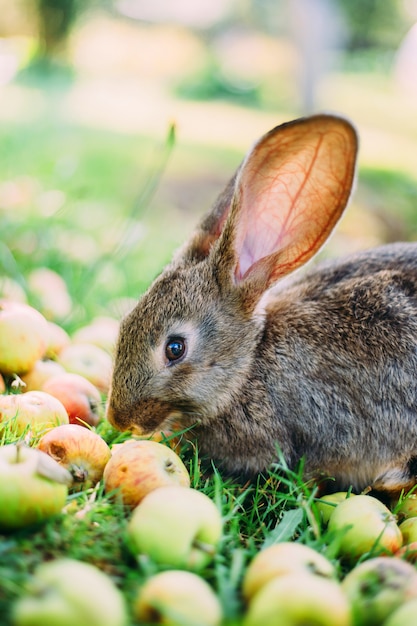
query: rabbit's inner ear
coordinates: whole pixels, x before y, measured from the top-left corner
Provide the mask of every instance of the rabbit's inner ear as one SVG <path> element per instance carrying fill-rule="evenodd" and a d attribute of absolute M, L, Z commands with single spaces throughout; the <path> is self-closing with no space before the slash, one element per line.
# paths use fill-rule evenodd
<path fill-rule="evenodd" d="M 304 119 L 276 128 L 261 139 L 248 156 L 240 171 L 237 182 L 236 201 L 230 216 L 234 254 L 237 260 L 234 272 L 235 282 L 239 283 L 248 278 L 255 282 L 262 281 L 265 289 L 303 264 L 316 253 L 328 237 L 343 212 L 349 198 L 354 176 L 357 142 L 355 131 L 347 121 L 337 118 L 323 115 Z"/>

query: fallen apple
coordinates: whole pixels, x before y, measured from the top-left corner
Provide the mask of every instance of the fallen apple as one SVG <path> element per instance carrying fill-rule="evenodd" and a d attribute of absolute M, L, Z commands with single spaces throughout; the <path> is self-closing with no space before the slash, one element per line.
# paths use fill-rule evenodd
<path fill-rule="evenodd" d="M 417 626 L 417 598 L 408 601 L 403 604 L 393 611 L 385 621 L 383 626 Z"/>
<path fill-rule="evenodd" d="M 338 582 L 307 573 L 293 572 L 273 579 L 258 591 L 253 598 L 243 619 L 242 626 L 295 626 L 302 625 L 327 626 L 351 626 L 351 609 L 347 598 Z"/>
<path fill-rule="evenodd" d="M 46 267 L 38 267 L 30 272 L 27 278 L 29 289 L 40 310 L 47 319 L 63 319 L 71 313 L 72 307 L 72 301 L 65 282 L 61 276 L 56 272 Z"/>
<path fill-rule="evenodd" d="M 219 626 L 222 620 L 222 607 L 215 593 L 208 583 L 195 573 L 179 570 L 170 570 L 156 574 L 147 580 L 140 589 L 133 608 L 134 614 L 139 623 L 147 623 L 174 626 L 196 625 L 201 626 Z"/>
<path fill-rule="evenodd" d="M 55 361 L 49 359 L 41 360 L 36 361 L 31 370 L 25 374 L 22 374 L 21 379 L 25 384 L 22 388 L 22 392 L 33 391 L 37 391 L 41 390 L 44 383 L 50 378 L 54 376 L 65 372 L 64 368 Z"/>
<path fill-rule="evenodd" d="M 321 521 L 323 525 L 327 525 L 333 512 L 338 504 L 339 504 L 344 500 L 356 494 L 350 492 L 342 491 L 344 492 L 337 492 L 325 495 L 319 498 L 316 502 L 316 506 L 320 516 Z"/>
<path fill-rule="evenodd" d="M 47 455 L 42 452 L 19 443 L 0 446 L 0 528 L 4 530 L 12 530 L 24 527 L 44 520 L 59 513 L 65 505 L 69 487 L 72 482 L 72 477 L 67 471 Z"/>
<path fill-rule="evenodd" d="M 403 540 L 403 544 L 409 544 L 417 541 L 417 517 L 411 517 L 406 519 L 399 524 L 399 527 L 402 534 Z"/>
<path fill-rule="evenodd" d="M 36 361 L 44 356 L 47 345 L 48 328 L 46 319 L 37 311 L 28 305 L 11 301 L 3 300 L 0 303 L 0 372 L 6 375 L 21 374 L 30 370 Z"/>
<path fill-rule="evenodd" d="M 39 441 L 38 448 L 50 456 L 63 467 L 69 471 L 73 478 L 72 490 L 77 491 L 90 488 L 102 479 L 104 469 L 111 456 L 111 451 L 104 439 L 91 430 L 74 424 L 65 424 L 48 431 Z"/>
<path fill-rule="evenodd" d="M 95 426 L 99 423 L 101 416 L 102 401 L 100 391 L 91 382 L 81 375 L 67 372 L 63 373 L 50 378 L 44 383 L 42 389 L 62 402 L 68 414 L 69 422 L 73 424 Z"/>
<path fill-rule="evenodd" d="M 0 395 L 0 429 L 7 425 L 12 427 L 15 432 L 20 435 L 29 432 L 32 436 L 41 434 L 59 425 L 70 423 L 66 409 L 58 399 L 43 391 L 30 391 L 26 393 L 13 395 Z"/>
<path fill-rule="evenodd" d="M 94 565 L 67 558 L 63 558 L 41 564 L 35 571 L 30 580 L 28 592 L 16 602 L 13 612 L 13 626 L 127 626 L 128 620 L 124 598 L 111 579 Z"/>
<path fill-rule="evenodd" d="M 385 505 L 373 496 L 365 495 L 356 495 L 355 497 L 347 499 L 337 505 L 329 520 L 328 528 L 331 533 L 338 534 L 338 547 L 340 556 L 348 561 L 353 562 L 363 555 L 370 553 L 375 554 L 379 553 L 392 554 L 402 546 L 402 536 L 394 515 Z"/>
<path fill-rule="evenodd" d="M 107 316 L 95 317 L 88 325 L 82 327 L 75 331 L 72 337 L 73 342 L 78 343 L 84 343 L 93 344 L 105 350 L 111 354 L 113 354 L 115 345 L 118 337 L 120 324 L 116 319 Z"/>
<path fill-rule="evenodd" d="M 417 541 L 412 541 L 414 542 L 407 543 L 400 548 L 400 549 L 395 552 L 395 556 L 399 558 L 403 559 L 411 563 L 417 563 Z"/>
<path fill-rule="evenodd" d="M 417 517 L 417 493 L 413 493 L 406 496 L 395 510 L 397 516 L 399 520 L 408 519 L 408 518 Z"/>
<path fill-rule="evenodd" d="M 115 492 L 125 506 L 132 508 L 136 507 L 148 493 L 162 486 L 171 485 L 190 486 L 190 479 L 187 469 L 179 456 L 170 448 L 164 444 L 148 440 L 138 440 L 122 445 L 112 456 L 105 468 L 103 478 L 106 493 Z"/>
<path fill-rule="evenodd" d="M 0 373 L 0 394 L 1 394 L 5 393 L 6 389 L 6 386 L 5 381 L 2 375 Z"/>
<path fill-rule="evenodd" d="M 364 626 L 371 624 L 377 626 L 383 623 L 395 609 L 412 598 L 417 598 L 417 572 L 411 564 L 396 557 L 376 557 L 360 563 L 347 574 L 342 583 L 342 587 L 350 602 L 352 607 L 355 625 Z"/>
<path fill-rule="evenodd" d="M 69 372 L 81 375 L 86 378 L 102 392 L 108 392 L 110 384 L 112 369 L 112 358 L 109 353 L 95 345 L 86 343 L 76 343 L 63 348 L 57 357 L 57 361 Z"/>
<path fill-rule="evenodd" d="M 249 565 L 244 576 L 242 590 L 243 595 L 247 603 L 264 586 L 273 578 L 293 573 L 313 573 L 321 576 L 325 578 L 336 578 L 336 571 L 332 563 L 325 557 L 309 546 L 300 543 L 292 542 L 283 542 L 271 546 L 257 553 Z"/>
<path fill-rule="evenodd" d="M 50 359 L 56 359 L 57 357 L 63 349 L 70 345 L 71 340 L 67 332 L 61 326 L 54 322 L 48 320 L 48 343 L 45 356 Z"/>
<path fill-rule="evenodd" d="M 135 556 L 145 554 L 157 563 L 176 568 L 201 569 L 213 559 L 222 533 L 222 521 L 220 513 L 213 501 L 203 493 L 194 489 L 177 486 L 167 486 L 158 488 L 147 494 L 139 505 L 134 510 L 127 527 L 127 539 L 130 549 Z"/>

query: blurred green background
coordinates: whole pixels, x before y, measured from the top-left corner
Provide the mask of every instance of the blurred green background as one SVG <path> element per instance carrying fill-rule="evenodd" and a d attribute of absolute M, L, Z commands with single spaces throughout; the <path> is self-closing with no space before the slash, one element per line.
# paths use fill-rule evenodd
<path fill-rule="evenodd" d="M 351 118 L 361 137 L 357 187 L 348 212 L 326 248 L 326 254 L 337 254 L 387 241 L 417 239 L 417 1 L 407 0 L 109 0 L 0 0 L 0 292 L 11 288 L 6 276 L 20 285 L 35 304 L 27 278 L 35 267 L 50 267 L 66 280 L 74 306 L 58 321 L 70 331 L 99 313 L 120 316 L 156 275 L 221 190 L 253 141 L 276 124 L 313 112 L 333 111 Z"/>

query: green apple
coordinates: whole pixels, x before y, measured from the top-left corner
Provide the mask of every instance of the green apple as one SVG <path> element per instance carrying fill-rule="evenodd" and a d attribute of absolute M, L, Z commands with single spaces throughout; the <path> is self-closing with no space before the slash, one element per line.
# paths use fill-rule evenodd
<path fill-rule="evenodd" d="M 283 542 L 271 546 L 261 551 L 254 557 L 246 571 L 243 581 L 242 591 L 244 598 L 248 601 L 266 584 L 273 578 L 297 572 L 302 573 L 304 572 L 316 574 L 326 578 L 336 578 L 336 573 L 335 568 L 329 560 L 312 548 L 300 543 L 290 542 Z"/>
<path fill-rule="evenodd" d="M 32 435 L 40 435 L 59 425 L 69 423 L 68 413 L 63 405 L 58 399 L 47 393 L 42 391 L 31 391 L 21 394 L 0 395 L 0 428 L 6 424 L 12 425 L 17 434 L 29 433 Z"/>
<path fill-rule="evenodd" d="M 169 570 L 157 574 L 148 579 L 140 589 L 133 608 L 135 616 L 139 623 L 145 623 L 160 624 L 166 626 L 219 626 L 222 620 L 222 608 L 216 594 L 207 582 L 194 573 L 180 570 Z"/>
<path fill-rule="evenodd" d="M 102 478 L 105 466 L 111 457 L 111 452 L 109 447 L 102 437 L 90 429 L 74 424 L 64 424 L 49 431 L 41 438 L 37 448 L 46 453 L 62 466 L 69 471 L 73 478 L 72 490 L 77 491 L 95 486 Z"/>
<path fill-rule="evenodd" d="M 63 558 L 41 564 L 37 569 L 30 581 L 27 595 L 22 596 L 13 607 L 13 626 L 127 626 L 127 613 L 123 596 L 110 578 L 96 567 L 90 564 L 70 559 Z"/>
<path fill-rule="evenodd" d="M 190 478 L 187 469 L 179 456 L 169 446 L 150 440 L 133 440 L 117 446 L 116 450 L 107 464 L 103 474 L 105 493 L 116 492 L 126 507 L 135 508 L 147 494 L 157 488 L 167 485 L 179 485 L 185 487 L 190 487 Z"/>
<path fill-rule="evenodd" d="M 398 525 L 402 534 L 403 540 L 403 544 L 409 544 L 413 543 L 417 541 L 417 517 L 411 517 L 406 519 Z"/>
<path fill-rule="evenodd" d="M 60 512 L 65 505 L 68 492 L 68 486 L 72 484 L 72 478 L 69 472 L 43 452 L 20 444 L 8 444 L 0 447 L 0 528 L 6 530 L 16 529 L 40 522 Z"/>
<path fill-rule="evenodd" d="M 46 319 L 32 307 L 22 303 L 0 300 L 0 372 L 5 375 L 22 374 L 28 372 L 33 366 L 37 360 L 43 357 L 46 351 L 48 340 L 48 328 Z"/>
<path fill-rule="evenodd" d="M 222 521 L 220 513 L 213 501 L 203 493 L 191 488 L 176 486 L 164 486 L 151 491 L 134 510 L 127 528 L 128 545 L 135 556 L 146 554 L 155 562 L 175 568 L 186 568 L 198 570 L 208 564 L 214 556 L 222 531 Z"/>
<path fill-rule="evenodd" d="M 323 525 L 327 525 L 333 512 L 338 504 L 350 497 L 356 495 L 350 492 L 342 491 L 344 492 L 336 492 L 331 494 L 327 494 L 323 496 L 316 501 L 316 506 L 320 516 Z"/>
<path fill-rule="evenodd" d="M 358 495 L 342 502 L 336 507 L 330 518 L 328 528 L 331 533 L 338 534 L 339 543 L 338 547 L 340 556 L 348 561 L 353 562 L 363 555 L 372 552 L 391 554 L 395 553 L 402 545 L 402 536 L 394 515 L 384 504 L 374 497 L 367 495 Z"/>
<path fill-rule="evenodd" d="M 302 625 L 327 626 L 351 626 L 351 611 L 349 603 L 339 583 L 333 580 L 306 573 L 294 572 L 273 579 L 258 591 L 252 599 L 243 620 L 243 626 L 298 626 Z"/>
<path fill-rule="evenodd" d="M 417 598 L 417 570 L 410 564 L 394 556 L 389 558 L 385 557 L 376 557 L 363 562 L 350 571 L 342 582 L 342 587 L 348 598 L 353 609 L 354 623 L 358 626 L 366 626 L 370 624 L 377 626 L 384 623 L 387 618 L 395 609 L 413 598 Z"/>
<path fill-rule="evenodd" d="M 394 611 L 390 615 L 384 622 L 384 626 L 417 626 L 417 597 L 416 599 L 410 600 L 400 606 Z"/>
<path fill-rule="evenodd" d="M 417 493 L 413 493 L 406 496 L 398 506 L 395 510 L 399 520 L 411 518 L 413 517 L 417 517 Z"/>

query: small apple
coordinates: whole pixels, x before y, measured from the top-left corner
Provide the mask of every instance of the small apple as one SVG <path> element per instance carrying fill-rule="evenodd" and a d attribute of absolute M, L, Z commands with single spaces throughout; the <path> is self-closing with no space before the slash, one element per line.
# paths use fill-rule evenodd
<path fill-rule="evenodd" d="M 57 356 L 57 361 L 69 372 L 76 373 L 85 377 L 102 392 L 108 392 L 110 384 L 112 369 L 112 358 L 109 353 L 95 345 L 86 343 L 72 344 L 64 348 Z"/>
<path fill-rule="evenodd" d="M 342 588 L 350 601 L 353 611 L 354 623 L 359 625 L 382 624 L 395 609 L 412 598 L 417 598 L 417 572 L 411 564 L 394 556 L 389 558 L 385 557 L 372 558 L 359 564 L 348 573 L 342 583 Z"/>
<path fill-rule="evenodd" d="M 148 623 L 173 626 L 197 625 L 202 626 L 220 626 L 222 619 L 222 608 L 216 595 L 208 583 L 195 573 L 179 570 L 170 570 L 156 574 L 147 580 L 140 589 L 133 609 L 134 615 L 139 623 Z"/>
<path fill-rule="evenodd" d="M 6 389 L 6 386 L 5 381 L 2 375 L 0 373 L 0 394 L 1 394 L 5 393 Z"/>
<path fill-rule="evenodd" d="M 327 525 L 332 514 L 337 505 L 341 503 L 344 500 L 356 494 L 350 492 L 342 491 L 344 492 L 336 492 L 322 496 L 316 502 L 316 506 L 320 516 L 323 525 Z"/>
<path fill-rule="evenodd" d="M 127 626 L 128 622 L 127 612 L 123 596 L 111 579 L 94 565 L 68 558 L 62 558 L 40 564 L 29 581 L 29 588 L 27 594 L 22 596 L 16 603 L 13 610 L 13 626 Z"/>
<path fill-rule="evenodd" d="M 411 563 L 417 563 L 417 541 L 413 541 L 402 546 L 399 550 L 395 552 L 395 556 L 399 558 L 403 559 Z"/>
<path fill-rule="evenodd" d="M 30 292 L 39 306 L 40 310 L 47 319 L 63 319 L 71 313 L 72 307 L 72 301 L 65 282 L 61 276 L 55 271 L 45 267 L 40 267 L 35 269 L 28 275 L 27 280 Z"/>
<path fill-rule="evenodd" d="M 12 424 L 18 435 L 23 434 L 27 431 L 33 435 L 39 435 L 59 425 L 70 423 L 66 409 L 58 399 L 43 391 L 30 391 L 26 393 L 14 395 L 0 395 L 0 428 L 6 424 Z"/>
<path fill-rule="evenodd" d="M 56 359 L 57 357 L 64 348 L 70 345 L 71 340 L 67 332 L 60 326 L 54 322 L 48 320 L 48 343 L 45 356 L 50 359 Z"/>
<path fill-rule="evenodd" d="M 90 488 L 100 481 L 105 467 L 111 456 L 110 448 L 104 440 L 97 434 L 89 429 L 73 424 L 65 424 L 48 431 L 39 441 L 38 448 L 47 454 L 69 471 L 73 478 L 73 491 Z"/>
<path fill-rule="evenodd" d="M 403 540 L 403 544 L 409 544 L 417 541 L 417 517 L 411 517 L 406 519 L 398 525 L 402 534 Z"/>
<path fill-rule="evenodd" d="M 347 598 L 338 582 L 308 573 L 293 572 L 273 579 L 258 591 L 250 603 L 246 614 L 242 622 L 243 626 L 296 626 L 301 624 L 319 626 L 351 626 L 351 610 Z"/>
<path fill-rule="evenodd" d="M 73 373 L 65 372 L 47 380 L 42 387 L 43 391 L 47 392 L 61 401 L 67 411 L 70 423 L 81 425 L 97 426 L 101 416 L 100 412 L 102 401 L 100 391 L 88 380 L 83 376 Z"/>
<path fill-rule="evenodd" d="M 339 555 L 347 561 L 353 562 L 363 555 L 372 552 L 377 552 L 387 554 L 393 554 L 402 546 L 402 536 L 395 517 L 384 504 L 372 496 L 366 495 L 356 495 L 355 497 L 347 499 L 338 504 L 330 518 L 328 528 L 331 533 L 339 533 Z"/>
<path fill-rule="evenodd" d="M 203 493 L 194 489 L 177 486 L 165 486 L 148 493 L 134 510 L 127 527 L 127 538 L 129 547 L 135 556 L 146 554 L 157 563 L 167 565 L 173 568 L 184 568 L 198 570 L 204 567 L 213 559 L 222 531 L 222 521 L 220 513 L 213 501 Z"/>
<path fill-rule="evenodd" d="M 306 572 L 319 575 L 326 578 L 336 578 L 336 570 L 330 561 L 325 557 L 312 548 L 301 543 L 289 542 L 283 542 L 271 546 L 261 551 L 254 557 L 246 571 L 243 581 L 242 591 L 244 598 L 248 601 L 266 584 L 273 578 L 297 572 L 301 574 Z"/>
<path fill-rule="evenodd" d="M 395 510 L 399 520 L 406 519 L 414 517 L 417 517 L 417 493 L 413 493 L 406 496 Z"/>
<path fill-rule="evenodd" d="M 35 362 L 31 370 L 21 376 L 21 380 L 26 384 L 22 388 L 22 392 L 41 390 L 44 383 L 50 378 L 54 376 L 65 372 L 64 368 L 55 361 L 48 359 L 40 359 Z"/>
<path fill-rule="evenodd" d="M 91 323 L 78 329 L 72 336 L 73 343 L 84 343 L 93 344 L 105 350 L 111 354 L 114 354 L 114 349 L 119 333 L 120 324 L 115 318 L 104 316 L 93 318 Z"/>
<path fill-rule="evenodd" d="M 148 440 L 138 440 L 123 444 L 111 457 L 104 471 L 104 486 L 106 493 L 117 491 L 118 496 L 127 507 L 133 508 L 139 504 L 146 494 L 157 488 L 167 485 L 179 485 L 185 487 L 190 487 L 190 479 L 188 471 L 179 456 L 170 448 L 164 444 Z"/>
<path fill-rule="evenodd" d="M 417 598 L 415 598 L 406 602 L 393 611 L 389 616 L 384 622 L 384 626 L 416 626 L 417 622 Z"/>
<path fill-rule="evenodd" d="M 27 299 L 25 291 L 21 285 L 18 282 L 11 278 L 6 276 L 0 276 L 0 297 L 1 299 L 25 303 L 27 302 Z"/>
<path fill-rule="evenodd" d="M 46 350 L 48 332 L 46 319 L 35 309 L 25 304 L 4 300 L 0 300 L 0 372 L 7 375 L 22 374 L 30 370 L 36 361 L 44 356 Z"/>
<path fill-rule="evenodd" d="M 4 530 L 12 530 L 25 527 L 42 521 L 60 512 L 65 504 L 68 493 L 68 487 L 72 482 L 72 477 L 68 472 L 52 459 L 42 452 L 19 443 L 0 446 L 0 528 Z"/>

